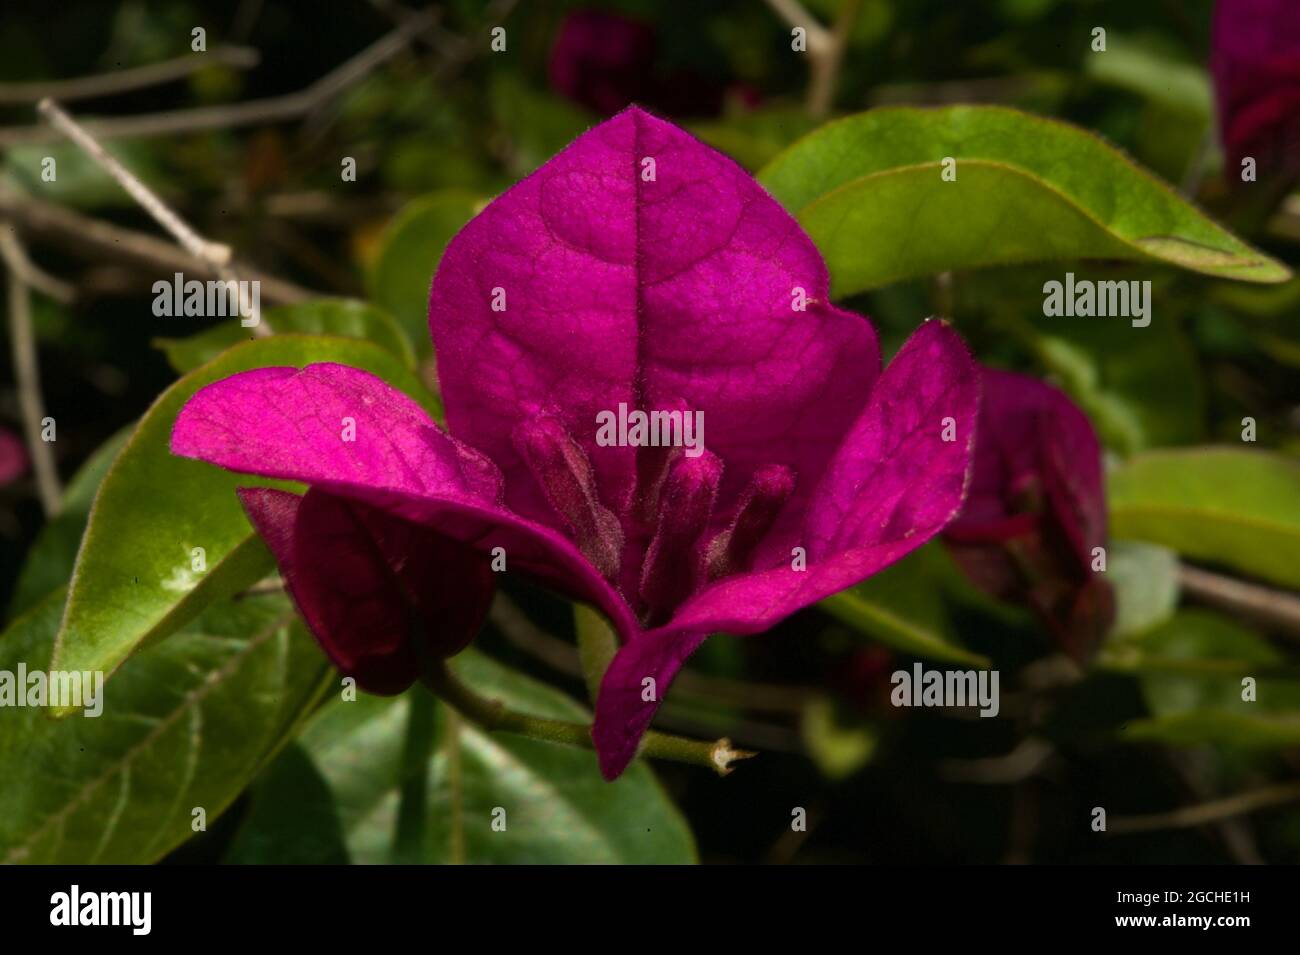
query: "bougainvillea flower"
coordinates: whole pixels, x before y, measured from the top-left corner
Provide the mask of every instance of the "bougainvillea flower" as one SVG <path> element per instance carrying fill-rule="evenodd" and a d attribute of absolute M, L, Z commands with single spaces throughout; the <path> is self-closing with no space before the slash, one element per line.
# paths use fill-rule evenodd
<path fill-rule="evenodd" d="M 1293 0 L 1219 0 L 1214 15 L 1211 65 L 1215 83 L 1221 136 L 1230 167 L 1229 175 L 1234 178 L 1244 156 L 1254 157 L 1261 172 L 1300 173 L 1300 5 Z"/>
<path fill-rule="evenodd" d="M 654 64 L 656 44 L 653 27 L 646 23 L 603 11 L 576 11 L 567 15 L 559 28 L 548 62 L 548 77 L 551 87 L 568 98 L 602 115 L 608 115 L 645 96 Z"/>
<path fill-rule="evenodd" d="M 25 446 L 19 437 L 6 429 L 0 428 L 0 486 L 8 485 L 26 472 L 29 463 Z"/>
<path fill-rule="evenodd" d="M 1027 603 L 1043 618 L 1067 653 L 1082 662 L 1094 651 L 1114 618 L 1112 587 L 1093 569 L 1095 548 L 1106 545 L 1106 513 L 1100 445 L 1087 416 L 1059 390 L 1033 378 L 986 368 L 972 482 L 963 512 L 943 533 L 949 548 L 972 581 L 999 598 Z"/>
<path fill-rule="evenodd" d="M 630 761 L 669 683 L 689 654 L 712 632 L 753 633 L 880 570 L 939 532 L 960 509 L 967 483 L 979 403 L 979 371 L 959 337 L 940 321 L 923 323 L 882 373 L 876 336 L 866 319 L 830 304 L 826 266 L 796 222 L 738 165 L 666 122 L 633 107 L 593 129 L 486 207 L 448 246 L 432 285 L 429 315 L 448 430 L 441 430 L 413 401 L 364 371 L 337 365 L 263 369 L 234 376 L 201 389 L 178 416 L 172 451 L 237 471 L 303 482 L 312 488 L 300 502 L 270 491 L 244 492 L 252 519 L 275 552 L 305 617 L 336 661 L 361 658 L 371 640 L 380 640 L 385 691 L 417 678 L 419 654 L 449 655 L 471 636 L 492 582 L 481 572 L 494 552 L 513 570 L 604 611 L 622 642 L 598 693 L 593 736 L 605 777 L 615 778 Z M 707 424 L 706 450 L 597 441 L 598 418 L 621 408 L 699 414 Z M 335 548 L 346 552 L 350 591 L 324 593 L 342 573 L 329 568 Z M 427 624 L 459 594 L 472 605 L 438 627 Z M 400 655 L 402 615 L 416 619 L 416 650 Z M 339 421 L 355 418 L 354 441 L 340 441 Z M 403 564 L 402 552 L 415 541 L 420 556 Z"/>
<path fill-rule="evenodd" d="M 720 113 L 726 96 L 733 95 L 752 108 L 758 95 L 748 86 L 737 85 L 727 90 L 715 79 L 681 67 L 659 69 L 658 43 L 654 27 L 649 23 L 608 11 L 580 10 L 569 13 L 560 24 L 548 61 L 548 81 L 553 90 L 602 116 L 609 116 L 636 101 L 675 115 L 710 116 Z"/>

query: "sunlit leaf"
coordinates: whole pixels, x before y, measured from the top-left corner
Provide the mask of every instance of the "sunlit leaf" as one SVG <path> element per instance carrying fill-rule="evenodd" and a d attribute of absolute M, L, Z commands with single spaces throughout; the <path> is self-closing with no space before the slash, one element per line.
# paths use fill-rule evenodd
<path fill-rule="evenodd" d="M 882 108 L 830 123 L 791 146 L 760 172 L 759 179 L 800 220 L 828 261 L 835 294 L 845 295 L 912 277 L 953 270 L 1045 260 L 1119 259 L 1170 264 L 1208 274 L 1260 282 L 1284 281 L 1290 273 L 1283 265 L 1235 238 L 1099 138 L 1077 127 L 1000 107 L 960 106 L 938 109 Z M 944 158 L 956 159 L 956 179 L 943 180 Z"/>

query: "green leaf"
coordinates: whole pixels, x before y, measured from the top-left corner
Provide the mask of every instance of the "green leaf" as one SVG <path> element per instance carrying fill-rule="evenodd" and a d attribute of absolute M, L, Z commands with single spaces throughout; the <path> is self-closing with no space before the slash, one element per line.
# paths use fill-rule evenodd
<path fill-rule="evenodd" d="M 1213 110 L 1213 96 L 1205 68 L 1178 60 L 1135 38 L 1122 37 L 1113 33 L 1108 36 L 1108 47 L 1104 56 L 1085 57 L 1085 74 L 1099 82 L 1126 89 L 1145 98 L 1181 112 L 1192 118 L 1209 121 Z"/>
<path fill-rule="evenodd" d="M 150 408 L 106 475 L 96 498 L 74 570 L 66 613 L 56 641 L 55 658 L 57 669 L 114 671 L 140 644 L 175 631 L 209 603 L 242 590 L 269 572 L 274 565 L 267 550 L 252 532 L 235 494 L 236 487 L 270 482 L 230 473 L 204 463 L 170 455 L 169 436 L 180 408 L 202 386 L 241 371 L 270 366 L 296 366 L 329 360 L 364 368 L 430 406 L 431 398 L 397 357 L 373 344 L 349 339 L 285 335 L 239 345 L 173 384 Z M 200 574 L 192 569 L 192 548 L 204 547 L 206 570 Z"/>
<path fill-rule="evenodd" d="M 1300 588 L 1300 463 L 1267 452 L 1215 447 L 1149 452 L 1134 457 L 1107 477 L 1111 525 L 1114 536 L 1159 543 L 1189 557 L 1227 566 L 1276 584 Z"/>
<path fill-rule="evenodd" d="M 1193 443 L 1203 439 L 1206 400 L 1203 379 L 1196 352 L 1176 322 L 1156 323 L 1137 334 L 1125 323 L 1084 321 L 1067 326 L 1056 325 L 1052 334 L 1038 334 L 1031 344 L 1041 362 L 1062 381 L 1064 389 L 1081 405 L 1095 423 L 1105 444 L 1127 455 L 1151 447 Z M 1168 398 L 1178 394 L 1177 402 Z"/>
<path fill-rule="evenodd" d="M 947 606 L 938 594 L 945 571 L 946 556 L 936 545 L 923 548 L 880 573 L 855 586 L 823 600 L 819 606 L 841 621 L 888 646 L 914 656 L 970 665 L 982 668 L 990 666 L 988 658 L 960 646 Z"/>
<path fill-rule="evenodd" d="M 1125 727 L 1128 738 L 1155 740 L 1181 745 L 1218 744 L 1241 747 L 1291 746 L 1300 742 L 1300 682 L 1277 675 L 1284 662 L 1282 656 L 1257 634 L 1226 618 L 1207 611 L 1184 610 L 1159 627 L 1108 652 L 1105 660 L 1111 667 L 1137 673 L 1151 717 Z M 1243 700 L 1243 677 L 1255 678 L 1255 700 Z"/>
<path fill-rule="evenodd" d="M 0 170 L 0 178 L 20 185 L 25 191 L 46 201 L 87 209 L 125 208 L 134 206 L 135 201 L 103 167 L 78 146 L 69 142 L 50 142 L 30 145 L 16 144 L 6 147 Z M 169 196 L 176 182 L 159 161 L 161 154 L 156 143 L 138 139 L 121 139 L 113 144 L 113 155 L 135 175 L 150 183 L 165 196 Z M 54 179 L 45 179 L 46 159 L 53 160 Z"/>
<path fill-rule="evenodd" d="M 1112 637 L 1126 637 L 1155 627 L 1171 617 L 1177 606 L 1180 593 L 1177 556 L 1167 548 L 1140 542 L 1115 540 L 1109 545 L 1107 561 L 1107 576 L 1113 587 L 1117 615 L 1111 629 Z"/>
<path fill-rule="evenodd" d="M 12 619 L 34 606 L 41 598 L 66 584 L 72 572 L 78 549 L 94 497 L 105 474 L 134 429 L 134 425 L 122 429 L 110 438 L 89 457 L 67 485 L 60 512 L 42 528 L 27 555 L 7 615 Z"/>
<path fill-rule="evenodd" d="M 848 778 L 870 762 L 876 751 L 879 741 L 877 733 L 867 726 L 842 723 L 834 701 L 828 697 L 814 697 L 805 706 L 800 719 L 800 735 L 811 758 L 825 777 L 835 780 Z"/>
<path fill-rule="evenodd" d="M 749 170 L 756 170 L 768 163 L 793 141 L 813 130 L 819 122 L 802 107 L 777 106 L 743 112 L 738 115 L 715 120 L 692 123 L 689 127 L 690 131 L 711 146 L 725 153 Z"/>
<path fill-rule="evenodd" d="M 1230 747 L 1269 748 L 1289 748 L 1300 745 L 1300 712 L 1267 715 L 1259 712 L 1229 712 L 1218 710 L 1204 710 L 1175 714 L 1131 723 L 1124 732 L 1129 740 L 1147 740 L 1182 746 L 1220 745 Z"/>
<path fill-rule="evenodd" d="M 318 334 L 367 340 L 384 348 L 400 358 L 409 367 L 415 367 L 415 358 L 411 343 L 392 316 L 380 308 L 361 301 L 346 299 L 321 299 L 267 310 L 262 315 L 276 333 Z M 170 364 L 180 375 L 192 371 L 238 343 L 255 340 L 249 330 L 232 320 L 185 338 L 158 338 L 152 342 L 164 352 Z"/>
<path fill-rule="evenodd" d="M 226 864 L 292 864 L 315 865 L 347 864 L 349 860 L 332 791 L 310 757 L 298 743 L 290 743 L 261 775 L 251 790 L 251 806 L 223 860 Z"/>
<path fill-rule="evenodd" d="M 431 283 L 447 244 L 472 217 L 482 203 L 481 197 L 469 192 L 448 190 L 431 194 L 408 204 L 389 225 L 380 241 L 380 249 L 369 273 L 367 283 L 371 299 L 393 314 L 419 356 L 431 354 L 432 347 L 428 325 L 428 306 Z"/>
<path fill-rule="evenodd" d="M 635 763 L 614 784 L 602 781 L 592 752 L 506 734 L 490 734 L 458 720 L 456 760 L 449 745 L 442 746 L 429 764 L 429 814 L 426 824 L 425 862 L 440 863 L 453 859 L 452 843 L 463 846 L 464 861 L 475 863 L 694 863 L 695 848 L 687 825 L 644 764 Z M 333 788 L 353 860 L 360 863 L 387 862 L 396 823 L 403 738 L 409 707 L 409 695 L 397 698 L 361 696 L 355 702 L 335 702 L 305 731 L 302 741 Z M 499 699 L 512 707 L 546 717 L 586 721 L 590 716 L 572 700 L 471 650 L 452 661 L 458 676 L 478 692 Z M 497 806 L 506 809 L 506 831 L 492 831 L 492 812 Z"/>
<path fill-rule="evenodd" d="M 508 169 L 517 179 L 530 173 L 563 149 L 580 134 L 599 121 L 598 117 L 564 98 L 539 88 L 519 75 L 504 71 L 493 71 L 487 98 L 492 116 L 495 121 L 499 152 L 503 153 Z"/>
<path fill-rule="evenodd" d="M 311 638 L 295 623 L 287 600 L 277 596 L 215 605 L 181 633 L 134 656 L 102 690 L 102 714 L 54 721 L 45 707 L 0 709 L 0 862 L 137 864 L 156 861 L 192 835 L 192 809 L 202 807 L 209 827 L 296 728 L 332 672 Z M 48 671 L 64 593 L 58 590 L 0 636 L 0 671 Z"/>
<path fill-rule="evenodd" d="M 1079 128 L 1001 107 L 961 106 L 938 109 L 881 108 L 828 124 L 788 148 L 759 174 L 760 181 L 800 220 L 828 262 L 836 296 L 848 295 L 903 279 L 952 270 L 1037 261 L 1097 258 L 1161 262 L 1216 276 L 1261 282 L 1283 282 L 1290 274 L 1285 266 L 1240 241 L 1189 205 L 1171 189 L 1098 138 Z M 955 182 L 941 179 L 943 158 L 957 159 Z"/>

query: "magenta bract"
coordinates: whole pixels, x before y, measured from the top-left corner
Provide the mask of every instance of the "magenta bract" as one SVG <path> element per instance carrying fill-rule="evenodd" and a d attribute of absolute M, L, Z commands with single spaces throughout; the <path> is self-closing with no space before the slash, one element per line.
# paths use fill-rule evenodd
<path fill-rule="evenodd" d="M 1242 159 L 1248 155 L 1256 160 L 1260 173 L 1300 173 L 1300 4 L 1292 0 L 1218 0 L 1213 23 L 1211 66 L 1215 84 L 1221 136 L 1229 164 L 1228 175 L 1233 182 L 1239 177 Z"/>
<path fill-rule="evenodd" d="M 417 678 L 416 655 L 401 656 L 400 616 L 379 606 L 400 599 L 423 651 L 449 656 L 475 630 L 492 583 L 481 571 L 498 547 L 509 568 L 605 612 L 622 644 L 602 683 L 593 732 L 603 774 L 612 779 L 624 770 L 682 661 L 712 632 L 754 633 L 896 561 L 941 530 L 960 509 L 965 494 L 979 402 L 980 372 L 956 334 L 937 320 L 922 325 L 882 374 L 876 337 L 867 320 L 831 305 L 825 265 L 795 221 L 739 166 L 671 124 L 633 107 L 588 132 L 488 206 L 448 246 L 433 283 L 429 315 L 449 431 L 441 431 L 409 398 L 365 372 L 334 365 L 252 371 L 211 384 L 192 397 L 175 424 L 172 451 L 242 472 L 303 481 L 313 489 L 297 508 L 254 491 L 245 504 L 276 553 L 304 615 L 340 667 L 362 659 L 372 629 L 382 637 L 380 690 L 390 691 Z M 702 448 L 607 440 L 600 423 L 628 409 L 700 416 Z M 348 554 L 349 600 L 319 592 L 337 575 L 300 569 L 332 548 Z M 355 441 L 340 441 L 339 421 L 356 421 Z M 399 560 L 405 545 L 420 551 L 411 566 Z M 464 611 L 447 614 L 459 593 Z M 384 517 L 415 526 L 401 532 Z M 314 548 L 296 538 L 335 543 Z"/>
<path fill-rule="evenodd" d="M 586 10 L 569 13 L 560 26 L 548 60 L 548 76 L 552 89 L 602 115 L 608 115 L 645 96 L 650 87 L 655 59 L 655 38 L 653 28 L 648 24 L 613 13 Z"/>
<path fill-rule="evenodd" d="M 1114 618 L 1113 594 L 1103 575 L 1093 572 L 1094 548 L 1106 546 L 1106 511 L 1100 443 L 1086 415 L 1061 391 L 1032 377 L 986 368 L 972 483 L 963 512 L 944 532 L 951 552 L 974 582 L 997 597 L 1026 602 L 1041 615 L 1065 651 L 1081 662 L 1093 653 Z"/>
<path fill-rule="evenodd" d="M 4 428 L 0 428 L 0 487 L 9 484 L 25 473 L 29 465 L 29 461 L 26 449 L 21 438 Z"/>

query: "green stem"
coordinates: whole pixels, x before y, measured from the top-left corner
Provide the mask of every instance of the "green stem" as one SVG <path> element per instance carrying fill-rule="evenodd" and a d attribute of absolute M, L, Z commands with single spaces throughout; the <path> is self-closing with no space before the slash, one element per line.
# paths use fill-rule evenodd
<path fill-rule="evenodd" d="M 443 714 L 443 746 L 446 757 L 446 768 L 449 796 L 449 862 L 454 865 L 464 865 L 467 858 L 464 822 L 464 784 L 460 732 L 460 716 L 453 708 L 445 707 Z"/>
<path fill-rule="evenodd" d="M 410 694 L 408 719 L 401 760 L 400 781 L 400 800 L 391 853 L 393 864 L 417 864 L 422 861 L 427 810 L 428 765 L 435 741 L 435 698 L 424 688 L 417 685 Z"/>
<path fill-rule="evenodd" d="M 439 698 L 465 718 L 487 730 L 511 733 L 531 738 L 594 750 L 589 726 L 582 724 L 533 716 L 507 709 L 501 701 L 481 696 L 453 675 L 444 663 L 430 668 L 425 679 Z M 733 762 L 756 754 L 733 748 L 726 737 L 712 742 L 695 740 L 650 731 L 643 738 L 639 755 L 705 766 L 722 776 L 731 773 Z"/>

